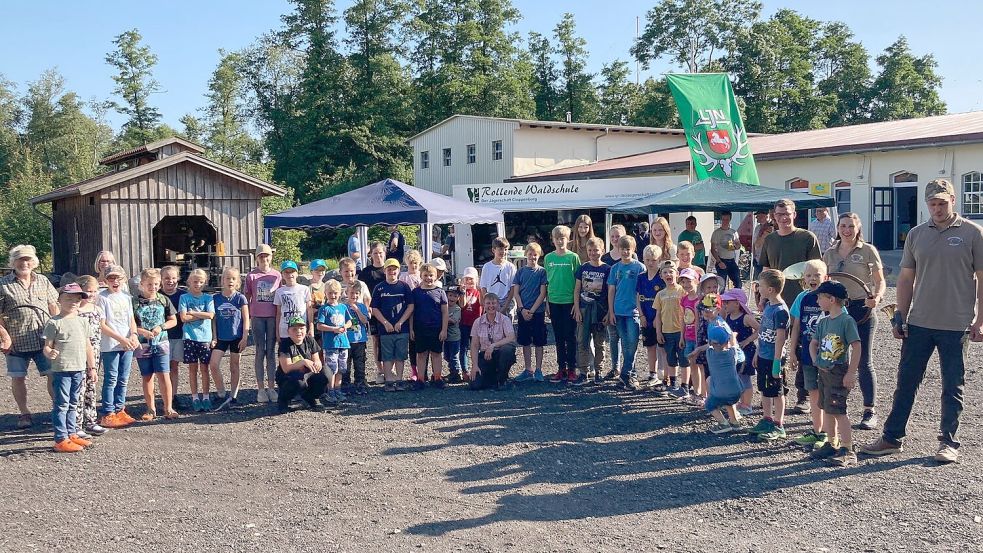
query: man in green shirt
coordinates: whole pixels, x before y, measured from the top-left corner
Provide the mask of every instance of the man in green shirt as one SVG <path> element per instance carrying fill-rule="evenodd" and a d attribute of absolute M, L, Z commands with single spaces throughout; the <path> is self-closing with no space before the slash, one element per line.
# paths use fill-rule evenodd
<path fill-rule="evenodd" d="M 695 252 L 695 256 L 693 261 L 693 265 L 697 266 L 706 271 L 706 262 L 705 247 L 701 233 L 696 229 L 697 221 L 695 216 L 688 216 L 685 221 L 686 229 L 679 234 L 677 243 L 687 241 L 693 244 Z"/>
<path fill-rule="evenodd" d="M 579 256 L 567 249 L 570 238 L 570 228 L 562 225 L 553 228 L 552 235 L 555 251 L 546 255 L 544 264 L 547 278 L 547 294 L 548 308 L 547 315 L 551 320 L 554 329 L 558 366 L 558 371 L 550 380 L 555 383 L 567 381 L 573 382 L 577 381 L 576 358 L 577 343 L 576 338 L 576 325 L 573 314 L 574 292 L 576 279 L 575 274 L 580 265 Z"/>

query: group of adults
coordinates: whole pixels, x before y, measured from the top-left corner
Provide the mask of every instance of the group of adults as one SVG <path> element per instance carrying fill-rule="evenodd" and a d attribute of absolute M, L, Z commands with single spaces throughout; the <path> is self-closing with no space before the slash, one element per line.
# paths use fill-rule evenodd
<path fill-rule="evenodd" d="M 894 336 L 903 342 L 891 411 L 884 424 L 882 437 L 861 450 L 874 456 L 900 452 L 916 394 L 934 350 L 940 353 L 942 388 L 938 460 L 945 462 L 957 459 L 959 418 L 962 410 L 967 343 L 983 341 L 983 228 L 956 213 L 954 186 L 946 179 L 936 179 L 926 185 L 925 200 L 930 219 L 909 231 L 897 281 L 897 306 L 891 322 Z M 865 413 L 858 426 L 870 429 L 878 427 L 876 411 L 876 373 L 871 363 L 872 335 L 878 321 L 877 308 L 887 289 L 879 251 L 864 238 L 861 220 L 855 213 L 842 213 L 834 226 L 825 209 L 818 209 L 810 230 L 795 227 L 795 204 L 783 199 L 769 212 L 757 213 L 753 256 L 757 268 L 783 270 L 802 261 L 822 258 L 831 273 L 844 273 L 857 278 L 863 285 L 844 278 L 849 294 L 848 312 L 858 323 L 862 355 L 859 366 L 859 380 Z M 2 343 L 13 396 L 19 410 L 18 427 L 32 425 L 27 399 L 26 377 L 32 361 L 41 375 L 47 373 L 48 361 L 44 356 L 41 332 L 47 319 L 58 312 L 57 291 L 48 279 L 36 271 L 39 261 L 34 246 L 20 244 L 9 251 L 10 274 L 0 278 L 0 323 L 10 336 L 9 343 Z M 709 251 L 719 273 L 740 286 L 735 257 L 740 247 L 728 213 L 721 216 L 721 226 L 712 234 Z M 358 272 L 364 282 L 382 279 L 382 260 L 405 253 L 406 241 L 397 227 L 390 228 L 390 238 Z M 692 216 L 678 239 L 694 245 L 696 266 L 706 262 L 707 249 Z M 667 223 L 661 218 L 647 231 L 646 242 L 659 244 L 667 256 L 674 250 Z M 110 252 L 101 252 L 93 267 L 102 285 L 106 268 L 117 262 Z M 800 370 L 796 379 L 799 409 L 808 407 Z M 791 282 L 781 294 L 790 306 L 800 290 Z M 349 244 L 349 256 L 362 264 L 356 242 L 355 249 Z M 440 254 L 447 254 L 446 241 L 440 246 Z M 435 254 L 438 242 L 436 233 L 433 238 Z"/>
<path fill-rule="evenodd" d="M 447 265 L 451 266 L 455 249 L 455 236 L 454 225 L 449 225 L 448 234 L 444 236 L 439 226 L 434 225 L 431 235 L 430 248 L 430 259 L 442 258 Z M 406 238 L 395 224 L 387 227 L 390 234 L 385 243 L 385 253 L 388 258 L 396 259 L 402 263 L 407 252 L 406 243 Z M 365 266 L 363 259 L 359 238 L 357 232 L 349 237 L 347 244 L 347 256 L 356 261 L 356 270 L 361 271 Z"/>

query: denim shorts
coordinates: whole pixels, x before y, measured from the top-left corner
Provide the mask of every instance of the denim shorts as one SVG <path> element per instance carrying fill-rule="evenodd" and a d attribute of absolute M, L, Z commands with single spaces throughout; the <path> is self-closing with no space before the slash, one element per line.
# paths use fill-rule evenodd
<path fill-rule="evenodd" d="M 697 345 L 696 340 L 685 340 L 685 346 L 683 352 L 683 356 L 681 360 L 681 366 L 688 367 L 689 365 L 689 355 L 696 349 Z"/>
<path fill-rule="evenodd" d="M 165 353 L 146 357 L 136 358 L 141 376 L 146 377 L 150 377 L 156 373 L 170 373 L 169 363 L 170 357 Z"/>
<path fill-rule="evenodd" d="M 30 361 L 34 361 L 36 367 L 40 375 L 47 375 L 50 370 L 50 361 L 44 356 L 42 351 L 26 352 L 10 353 L 6 354 L 6 358 L 7 376 L 11 377 L 20 378 L 26 377 L 28 372 Z"/>
<path fill-rule="evenodd" d="M 740 399 L 740 394 L 736 394 L 728 397 L 720 397 L 709 395 L 705 401 L 704 406 L 708 412 L 712 412 L 718 409 L 737 404 Z"/>
<path fill-rule="evenodd" d="M 665 341 L 664 348 L 666 353 L 667 361 L 669 367 L 687 366 L 688 363 L 684 364 L 681 359 L 683 351 L 679 344 L 681 333 L 679 332 L 673 332 L 671 333 L 663 333 Z"/>
<path fill-rule="evenodd" d="M 380 357 L 383 362 L 401 361 L 405 361 L 408 355 L 409 337 L 408 333 L 402 333 L 398 334 L 380 334 Z"/>

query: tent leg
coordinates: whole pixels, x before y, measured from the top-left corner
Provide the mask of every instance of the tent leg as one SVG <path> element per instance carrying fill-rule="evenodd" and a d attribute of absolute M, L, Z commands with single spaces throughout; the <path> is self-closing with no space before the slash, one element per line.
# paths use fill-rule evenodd
<path fill-rule="evenodd" d="M 368 227 L 364 225 L 358 225 L 356 228 L 357 239 L 359 243 L 360 261 L 360 266 L 365 267 L 369 262 L 368 239 L 367 230 L 368 232 Z"/>
<path fill-rule="evenodd" d="M 610 230 L 613 224 L 613 214 L 609 211 L 605 210 L 605 215 L 604 239 L 605 247 L 605 251 L 611 251 L 612 246 L 609 242 Z"/>
<path fill-rule="evenodd" d="M 431 249 L 430 245 L 432 232 L 432 224 L 428 223 L 420 224 L 421 230 L 421 252 L 424 263 L 429 263 L 431 260 Z"/>

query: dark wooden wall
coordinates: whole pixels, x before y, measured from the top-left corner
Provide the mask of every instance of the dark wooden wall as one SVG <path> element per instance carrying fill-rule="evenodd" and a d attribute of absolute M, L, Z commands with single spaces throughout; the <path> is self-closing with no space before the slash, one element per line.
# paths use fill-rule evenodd
<path fill-rule="evenodd" d="M 102 249 L 103 227 L 100 217 L 100 208 L 96 205 L 90 205 L 88 197 L 69 197 L 56 200 L 53 204 L 52 221 L 52 241 L 54 265 L 53 269 L 56 274 L 70 272 L 77 275 L 92 274 L 96 255 Z"/>

